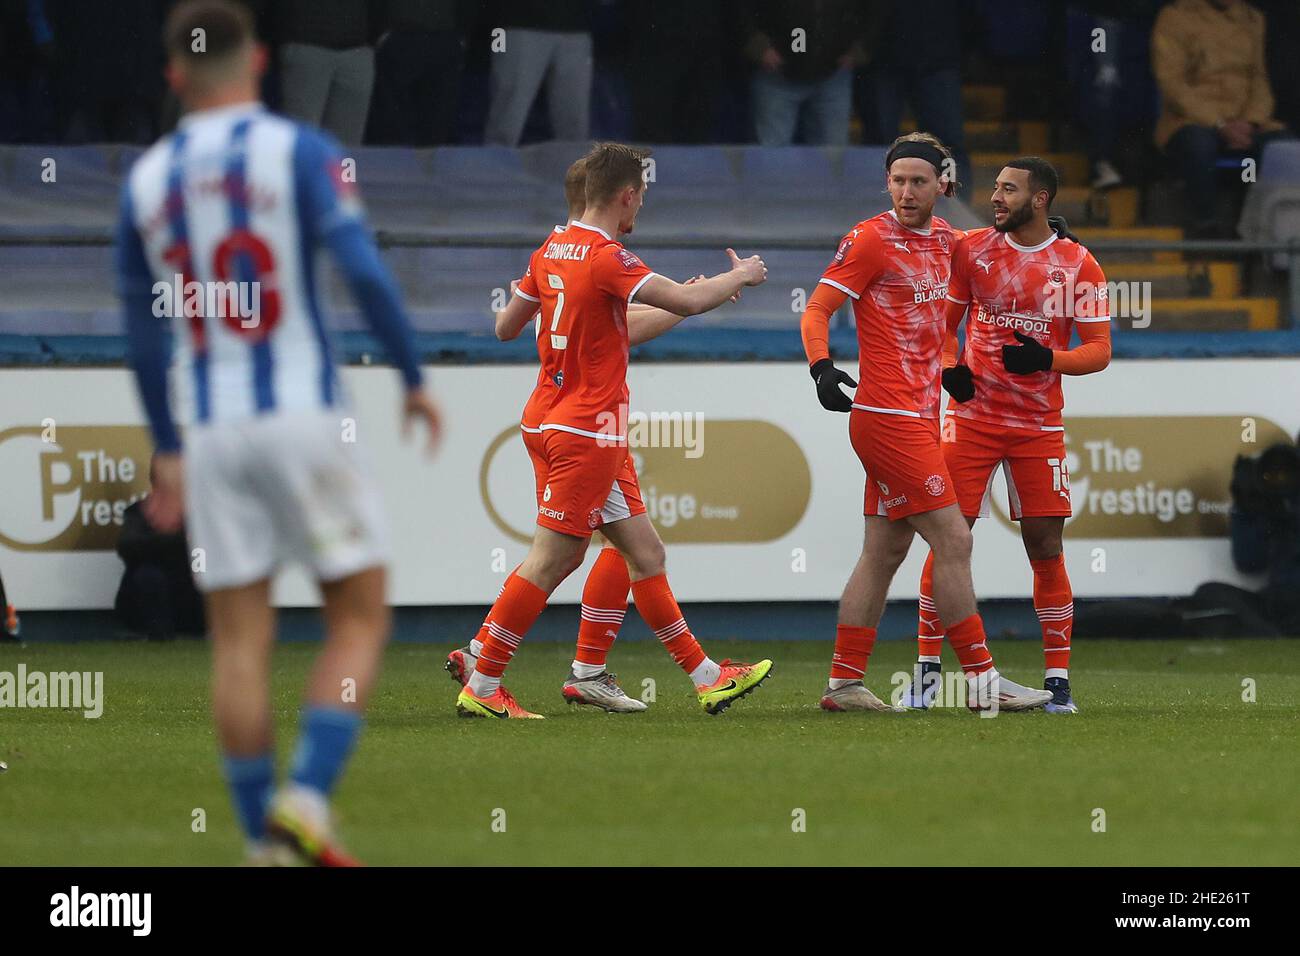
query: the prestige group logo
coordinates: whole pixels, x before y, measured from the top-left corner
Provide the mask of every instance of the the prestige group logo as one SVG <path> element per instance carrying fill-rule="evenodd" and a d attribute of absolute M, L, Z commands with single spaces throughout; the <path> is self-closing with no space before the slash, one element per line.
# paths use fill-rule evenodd
<path fill-rule="evenodd" d="M 707 429 L 653 429 L 657 413 L 631 413 L 627 418 L 627 443 L 633 458 L 646 511 L 665 543 L 728 544 L 758 543 L 776 540 L 789 533 L 803 518 L 811 498 L 812 477 L 809 462 L 793 436 L 774 423 L 760 420 L 707 420 Z M 504 428 L 486 448 L 480 467 L 480 494 L 488 516 L 500 531 L 519 544 L 531 541 L 536 512 L 528 459 L 517 424 Z"/>
<path fill-rule="evenodd" d="M 48 419 L 38 425 L 22 426 L 0 431 L 0 474 L 5 475 L 5 493 L 0 504 L 0 544 L 18 551 L 82 551 L 111 550 L 115 544 L 126 507 L 147 493 L 149 465 L 152 447 L 148 430 L 142 426 L 62 425 Z"/>
<path fill-rule="evenodd" d="M 1066 418 L 1065 461 L 1044 460 L 1043 467 L 1052 471 L 1053 488 L 1059 484 L 1071 502 L 1070 534 L 1076 538 L 1103 539 L 1227 537 L 1231 499 L 1229 488 L 1235 456 L 1258 451 L 1280 441 L 1289 441 L 1286 430 L 1260 415 L 1179 416 L 1153 415 Z M 996 474 L 991 487 L 995 518 L 1012 528 L 1004 479 Z"/>

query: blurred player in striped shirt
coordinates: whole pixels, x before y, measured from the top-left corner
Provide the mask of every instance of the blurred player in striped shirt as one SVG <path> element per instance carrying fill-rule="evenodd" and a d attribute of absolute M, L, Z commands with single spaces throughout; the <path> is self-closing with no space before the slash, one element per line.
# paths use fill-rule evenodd
<path fill-rule="evenodd" d="M 947 633 L 968 680 L 967 705 L 979 710 L 1021 710 L 1043 705 L 1051 696 L 1003 678 L 995 668 L 978 611 L 971 578 L 971 531 L 962 517 L 940 443 L 939 418 L 940 363 L 945 331 L 944 316 L 953 249 L 961 235 L 933 211 L 939 196 L 955 193 L 955 166 L 950 152 L 931 134 L 915 133 L 897 139 L 885 157 L 886 184 L 893 208 L 858 224 L 844 237 L 802 316 L 803 341 L 820 402 L 829 410 L 849 413 L 849 438 L 866 471 L 863 550 L 841 597 L 830 678 L 820 704 L 826 710 L 888 711 L 892 709 L 866 687 L 864 679 L 890 584 L 918 532 L 934 551 L 934 600 L 946 620 L 954 622 Z M 850 298 L 858 334 L 860 384 L 834 366 L 827 343 L 830 318 Z M 852 400 L 840 388 L 841 382 L 857 389 Z"/>
<path fill-rule="evenodd" d="M 243 7 L 220 0 L 192 0 L 174 9 L 167 26 L 168 81 L 188 111 L 176 132 L 155 144 L 132 168 L 123 192 L 115 255 L 133 368 L 157 448 L 156 482 L 146 504 L 149 521 L 162 532 L 178 528 L 183 512 L 190 542 L 202 561 L 194 577 L 205 595 L 213 649 L 213 705 L 224 769 L 253 862 L 280 862 L 287 852 L 317 865 L 350 865 L 334 838 L 328 799 L 352 751 L 391 625 L 385 598 L 387 531 L 376 486 L 351 434 L 349 408 L 335 366 L 320 304 L 314 254 L 328 248 L 370 324 L 401 371 L 404 387 L 403 418 L 423 420 L 435 441 L 440 431 L 440 412 L 424 390 L 408 324 L 394 283 L 378 254 L 337 147 L 321 133 L 264 111 L 256 96 L 266 57 Z M 275 776 L 269 662 L 276 626 L 269 595 L 273 573 L 287 561 L 305 564 L 321 586 L 326 635 L 309 684 L 289 780 L 272 800 Z M 169 366 L 186 430 L 184 455 L 168 392 Z"/>
<path fill-rule="evenodd" d="M 1022 157 L 1007 164 L 998 175 L 992 197 L 994 226 L 968 232 L 956 245 L 948 293 L 947 326 L 942 383 L 952 398 L 945 421 L 943 451 L 962 512 L 969 524 L 988 514 L 994 471 L 1002 466 L 1011 519 L 1017 521 L 1033 577 L 1033 600 L 1041 628 L 1045 661 L 1045 687 L 1053 696 L 1044 708 L 1053 713 L 1076 713 L 1069 682 L 1070 638 L 1073 621 L 1072 591 L 1063 556 L 1063 527 L 1072 512 L 1064 434 L 1061 376 L 1100 372 L 1110 361 L 1109 306 L 1105 275 L 1089 250 L 1058 232 L 1047 216 L 1059 185 L 1056 170 L 1040 157 Z M 904 704 L 926 708 L 937 688 L 945 618 L 934 601 L 934 554 L 924 565 L 920 586 L 917 669 Z M 965 350 L 958 358 L 956 329 L 967 314 Z M 1077 327 L 1081 344 L 1071 349 L 1072 333 Z"/>

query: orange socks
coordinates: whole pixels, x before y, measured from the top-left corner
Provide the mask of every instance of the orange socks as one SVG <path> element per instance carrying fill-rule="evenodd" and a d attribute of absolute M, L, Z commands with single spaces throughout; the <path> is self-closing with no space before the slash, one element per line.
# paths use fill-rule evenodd
<path fill-rule="evenodd" d="M 470 642 L 469 646 L 471 654 L 476 657 L 481 654 L 483 646 L 487 639 L 488 635 L 488 620 L 486 616 L 476 636 Z M 505 583 L 499 589 L 496 598 L 500 598 L 505 589 Z M 519 564 L 511 573 L 512 576 L 518 569 Z"/>
<path fill-rule="evenodd" d="M 830 676 L 832 681 L 855 681 L 864 679 L 869 657 L 876 639 L 876 628 L 837 625 L 835 646 Z"/>
<path fill-rule="evenodd" d="M 1065 566 L 1064 555 L 1059 555 L 1051 559 L 1030 561 L 1034 576 L 1033 600 L 1042 631 L 1046 677 L 1068 677 L 1073 610 L 1072 591 Z"/>
<path fill-rule="evenodd" d="M 920 581 L 920 592 L 918 602 L 918 659 L 939 662 L 941 654 L 944 632 L 933 598 L 933 575 L 934 557 L 930 551 L 924 564 Z"/>
<path fill-rule="evenodd" d="M 976 613 L 947 629 L 947 637 L 965 673 L 969 677 L 990 670 L 993 666 L 993 660 L 987 647 L 985 633 L 980 616 Z"/>
<path fill-rule="evenodd" d="M 602 548 L 586 580 L 582 596 L 581 615 L 573 671 L 580 677 L 594 676 L 604 670 L 608 651 L 616 639 L 627 609 L 630 578 L 626 562 L 618 550 L 612 547 Z"/>
<path fill-rule="evenodd" d="M 495 692 L 501 677 L 524 635 L 532 626 L 544 608 L 549 596 L 546 592 L 513 572 L 507 579 L 486 620 L 487 635 L 470 684 L 472 692 L 480 696 L 487 696 Z"/>
<path fill-rule="evenodd" d="M 661 574 L 654 577 L 632 582 L 631 589 L 638 613 L 653 631 L 678 665 L 689 674 L 693 673 L 707 661 L 707 656 L 692 634 L 669 587 L 666 575 Z"/>

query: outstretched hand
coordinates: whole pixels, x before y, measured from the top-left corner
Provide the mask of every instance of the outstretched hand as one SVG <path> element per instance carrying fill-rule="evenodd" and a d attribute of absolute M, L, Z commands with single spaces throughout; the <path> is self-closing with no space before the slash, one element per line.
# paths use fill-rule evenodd
<path fill-rule="evenodd" d="M 730 260 L 732 271 L 741 273 L 746 286 L 757 286 L 767 279 L 767 269 L 763 260 L 756 255 L 741 260 L 732 248 L 728 248 L 726 252 Z"/>

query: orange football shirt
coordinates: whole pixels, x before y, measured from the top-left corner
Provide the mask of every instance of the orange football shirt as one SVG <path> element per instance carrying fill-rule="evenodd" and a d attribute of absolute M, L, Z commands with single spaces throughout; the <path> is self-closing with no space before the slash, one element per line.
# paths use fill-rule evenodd
<path fill-rule="evenodd" d="M 963 356 L 976 382 L 976 394 L 970 401 L 950 405 L 957 417 L 1017 428 L 1061 430 L 1063 400 L 1060 371 L 1048 370 L 1024 376 L 1007 372 L 1002 361 L 1002 345 L 1019 345 L 1014 333 L 1018 331 L 1055 350 L 1069 349 L 1074 323 L 1109 322 L 1109 302 L 1105 276 L 1092 254 L 1081 244 L 1053 236 L 1036 247 L 1021 246 L 1004 233 L 990 227 L 969 232 L 957 245 L 948 297 L 952 302 L 970 303 Z"/>
<path fill-rule="evenodd" d="M 933 217 L 929 229 L 921 232 L 901 224 L 891 210 L 861 222 L 842 239 L 833 260 L 819 281 L 842 291 L 852 299 L 859 344 L 859 385 L 853 401 L 856 407 L 869 411 L 923 418 L 939 417 L 941 351 L 946 328 L 945 313 L 952 254 L 960 234 L 940 217 Z"/>
<path fill-rule="evenodd" d="M 624 438 L 629 394 L 626 379 L 629 352 L 627 309 L 637 291 L 654 273 L 636 256 L 602 230 L 577 221 L 556 232 L 535 252 L 516 293 L 539 304 L 541 314 L 537 340 L 540 363 L 539 380 L 524 410 L 523 422 L 537 421 L 539 430 L 556 429 L 594 438 Z"/>

